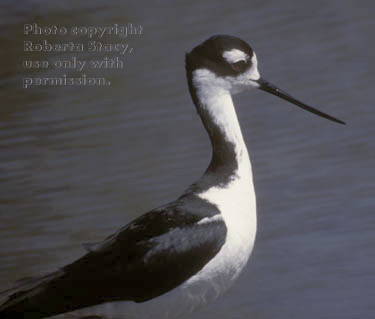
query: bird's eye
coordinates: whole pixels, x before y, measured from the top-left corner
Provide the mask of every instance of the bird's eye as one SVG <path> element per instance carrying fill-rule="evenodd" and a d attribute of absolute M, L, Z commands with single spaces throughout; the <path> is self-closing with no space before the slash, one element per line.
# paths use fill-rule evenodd
<path fill-rule="evenodd" d="M 241 60 L 232 64 L 231 65 L 233 70 L 237 72 L 242 72 L 246 69 L 247 65 L 247 63 L 243 60 Z"/>

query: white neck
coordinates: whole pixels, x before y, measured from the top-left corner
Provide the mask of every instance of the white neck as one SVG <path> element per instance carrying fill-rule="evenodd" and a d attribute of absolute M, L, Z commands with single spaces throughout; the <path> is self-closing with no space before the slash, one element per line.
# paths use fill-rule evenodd
<path fill-rule="evenodd" d="M 205 108 L 210 115 L 212 120 L 220 129 L 227 142 L 229 142 L 233 144 L 235 148 L 235 153 L 239 156 L 243 151 L 247 151 L 243 138 L 237 116 L 230 93 L 228 91 L 220 90 L 211 90 L 215 92 L 210 92 L 210 90 L 202 90 L 202 92 L 197 91 L 198 97 L 202 104 L 202 107 Z"/>
<path fill-rule="evenodd" d="M 196 90 L 196 95 L 199 102 L 199 111 L 205 126 L 211 139 L 214 153 L 217 151 L 222 153 L 229 150 L 233 152 L 238 166 L 244 163 L 250 164 L 247 149 L 242 134 L 230 92 L 230 88 L 225 85 L 225 81 L 222 82 L 217 78 L 212 82 L 212 72 L 203 69 L 194 71 L 193 78 L 193 83 Z"/>

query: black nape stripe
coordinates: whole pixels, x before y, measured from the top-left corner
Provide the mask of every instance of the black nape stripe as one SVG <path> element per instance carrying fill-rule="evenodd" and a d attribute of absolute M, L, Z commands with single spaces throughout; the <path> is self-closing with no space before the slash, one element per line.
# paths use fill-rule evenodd
<path fill-rule="evenodd" d="M 214 185 L 227 184 L 231 179 L 238 168 L 238 164 L 234 144 L 227 140 L 221 128 L 213 121 L 211 116 L 203 105 L 199 101 L 196 90 L 193 83 L 193 71 L 205 67 L 219 76 L 232 75 L 237 75 L 238 71 L 234 70 L 222 57 L 222 53 L 233 48 L 239 49 L 248 54 L 250 58 L 253 56 L 253 51 L 247 43 L 240 39 L 230 36 L 219 35 L 212 37 L 199 46 L 195 48 L 189 53 L 186 54 L 185 63 L 189 90 L 196 108 L 209 135 L 213 151 L 211 161 L 203 177 L 197 183 L 193 184 L 191 189 L 198 191 L 206 189 Z"/>

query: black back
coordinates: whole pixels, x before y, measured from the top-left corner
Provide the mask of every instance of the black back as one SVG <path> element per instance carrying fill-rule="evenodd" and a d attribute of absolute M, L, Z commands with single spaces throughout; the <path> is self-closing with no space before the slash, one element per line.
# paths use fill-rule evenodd
<path fill-rule="evenodd" d="M 193 194 L 186 194 L 174 202 L 145 214 L 126 226 L 117 234 L 108 238 L 100 248 L 94 250 L 72 264 L 65 267 L 56 274 L 55 278 L 28 291 L 19 291 L 13 295 L 9 299 L 0 309 L 0 318 L 12 318 L 35 319 L 62 313 L 89 306 L 111 301 L 128 300 L 143 302 L 156 297 L 174 288 L 198 272 L 218 253 L 225 241 L 226 235 L 226 226 L 222 220 L 218 220 L 197 224 L 201 220 L 206 217 L 211 217 L 220 213 L 216 207 Z"/>

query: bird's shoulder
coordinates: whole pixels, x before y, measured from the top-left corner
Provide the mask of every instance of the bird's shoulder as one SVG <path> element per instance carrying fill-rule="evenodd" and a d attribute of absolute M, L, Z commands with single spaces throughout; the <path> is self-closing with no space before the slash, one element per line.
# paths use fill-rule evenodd
<path fill-rule="evenodd" d="M 189 193 L 180 197 L 175 201 L 169 203 L 152 210 L 142 215 L 126 225 L 102 241 L 93 243 L 84 243 L 83 245 L 86 250 L 90 252 L 97 252 L 104 251 L 122 243 L 126 245 L 139 244 L 143 242 L 151 240 L 154 238 L 172 231 L 188 229 L 198 225 L 203 220 L 208 227 L 208 221 L 216 222 L 222 222 L 221 218 L 217 218 L 220 214 L 218 208 L 213 204 L 200 197 L 193 193 Z"/>

